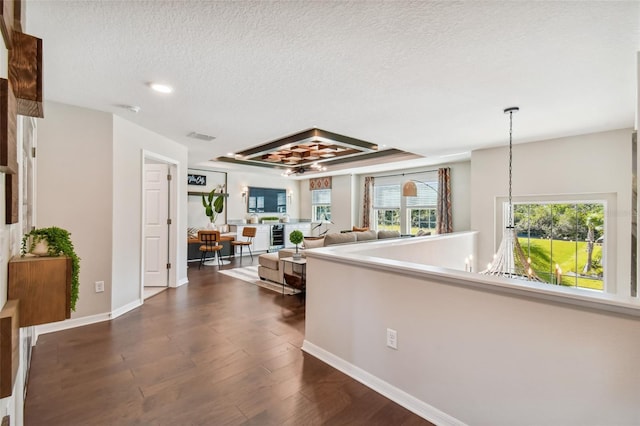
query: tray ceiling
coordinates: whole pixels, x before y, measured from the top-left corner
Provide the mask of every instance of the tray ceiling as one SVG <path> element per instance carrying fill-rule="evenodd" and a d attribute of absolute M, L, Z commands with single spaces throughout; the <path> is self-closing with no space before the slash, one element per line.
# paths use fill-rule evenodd
<path fill-rule="evenodd" d="M 386 149 L 380 150 L 377 144 L 357 139 L 320 129 L 310 129 L 230 155 L 218 157 L 216 161 L 263 167 L 270 167 L 282 169 L 285 175 L 325 171 L 332 166 L 350 163 L 357 163 L 366 160 L 376 159 L 380 162 L 391 159 L 396 159 L 398 155 L 420 157 L 416 155 L 395 149 Z"/>

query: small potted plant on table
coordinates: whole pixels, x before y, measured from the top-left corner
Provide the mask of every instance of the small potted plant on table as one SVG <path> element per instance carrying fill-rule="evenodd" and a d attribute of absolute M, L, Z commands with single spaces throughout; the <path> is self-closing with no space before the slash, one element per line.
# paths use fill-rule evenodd
<path fill-rule="evenodd" d="M 301 257 L 301 255 L 298 250 L 298 244 L 302 243 L 302 242 L 304 238 L 303 233 L 299 230 L 295 230 L 293 231 L 292 231 L 289 238 L 292 243 L 295 244 L 296 249 L 296 253 L 292 256 L 295 260 L 299 260 Z"/>
<path fill-rule="evenodd" d="M 48 228 L 36 228 L 23 236 L 21 248 L 21 255 L 24 256 L 28 253 L 43 256 L 54 256 L 65 255 L 71 259 L 71 287 L 70 304 L 71 310 L 75 311 L 77 301 L 79 293 L 79 263 L 80 259 L 76 253 L 68 231 L 64 229 L 56 227 L 50 227 Z"/>

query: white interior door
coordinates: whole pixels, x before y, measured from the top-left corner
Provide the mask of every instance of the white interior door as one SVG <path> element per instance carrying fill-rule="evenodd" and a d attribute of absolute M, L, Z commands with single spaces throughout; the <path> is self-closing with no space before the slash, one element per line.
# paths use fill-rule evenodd
<path fill-rule="evenodd" d="M 144 169 L 144 194 L 145 198 L 144 225 L 144 268 L 144 286 L 166 287 L 168 283 L 169 243 L 168 221 L 169 213 L 169 184 L 168 180 L 169 166 L 165 164 L 152 164 L 146 163 Z"/>

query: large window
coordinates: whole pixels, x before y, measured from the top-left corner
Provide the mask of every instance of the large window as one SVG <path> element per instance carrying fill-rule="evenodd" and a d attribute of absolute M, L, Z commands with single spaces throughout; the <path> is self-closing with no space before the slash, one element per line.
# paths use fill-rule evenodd
<path fill-rule="evenodd" d="M 411 234 L 416 234 L 420 231 L 428 232 L 436 234 L 437 190 L 438 182 L 433 180 L 427 181 L 419 180 L 421 182 L 416 182 L 417 192 L 417 197 L 407 197 L 406 199 L 408 220 Z M 428 175 L 426 180 L 430 177 L 433 179 L 433 177 Z"/>
<path fill-rule="evenodd" d="M 400 182 L 396 182 L 382 179 L 376 179 L 374 186 L 373 204 L 375 225 L 377 230 L 394 230 L 401 231 L 400 215 L 401 197 L 401 189 Z"/>
<path fill-rule="evenodd" d="M 316 222 L 329 221 L 331 220 L 331 189 L 321 189 L 317 190 L 311 190 L 312 212 L 312 221 Z"/>
<path fill-rule="evenodd" d="M 598 290 L 604 290 L 604 276 L 605 268 L 603 247 L 605 226 L 605 206 L 603 202 L 556 202 L 552 203 L 518 203 L 514 205 L 514 224 L 523 253 L 531 259 L 532 268 L 539 278 L 548 283 Z"/>
<path fill-rule="evenodd" d="M 373 205 L 375 226 L 377 230 L 397 230 L 403 233 L 417 234 L 421 230 L 427 232 L 435 233 L 436 229 L 437 176 L 436 172 L 427 172 L 419 174 L 377 177 L 374 184 L 373 199 Z M 402 184 L 410 179 L 414 179 L 417 187 L 417 197 L 402 197 Z"/>

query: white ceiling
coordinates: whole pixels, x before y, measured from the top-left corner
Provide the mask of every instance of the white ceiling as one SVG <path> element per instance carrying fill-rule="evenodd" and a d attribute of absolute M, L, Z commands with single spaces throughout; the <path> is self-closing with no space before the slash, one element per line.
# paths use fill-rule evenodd
<path fill-rule="evenodd" d="M 640 2 L 606 2 L 384 1 L 115 1 L 27 0 L 26 32 L 44 39 L 44 99 L 112 112 L 189 147 L 191 167 L 229 152 L 240 151 L 314 126 L 363 140 L 427 156 L 425 163 L 438 163 L 458 157 L 439 157 L 508 143 L 508 118 L 501 110 L 514 105 L 522 109 L 514 118 L 514 143 L 623 128 L 634 127 L 639 36 Z M 147 85 L 150 81 L 169 83 L 176 91 L 168 96 L 152 92 Z M 217 136 L 211 143 L 185 137 L 191 131 Z M 122 104 L 141 106 L 137 114 L 117 106 Z"/>

